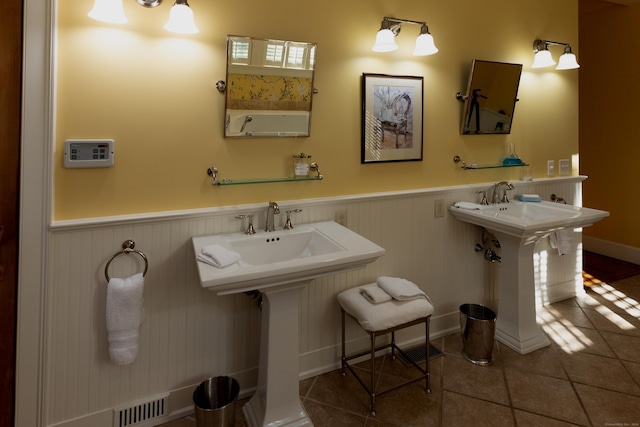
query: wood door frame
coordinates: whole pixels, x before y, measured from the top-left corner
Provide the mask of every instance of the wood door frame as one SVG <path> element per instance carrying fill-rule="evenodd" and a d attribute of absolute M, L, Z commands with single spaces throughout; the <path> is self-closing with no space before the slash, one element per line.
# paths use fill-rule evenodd
<path fill-rule="evenodd" d="M 46 296 L 48 228 L 51 220 L 51 196 L 53 137 L 54 133 L 53 118 L 53 81 L 55 12 L 58 0 L 23 0 L 23 64 L 22 99 L 21 156 L 19 229 L 18 282 L 15 410 L 14 427 L 40 427 L 46 425 L 45 397 L 47 385 L 45 363 L 45 321 L 47 314 Z"/>

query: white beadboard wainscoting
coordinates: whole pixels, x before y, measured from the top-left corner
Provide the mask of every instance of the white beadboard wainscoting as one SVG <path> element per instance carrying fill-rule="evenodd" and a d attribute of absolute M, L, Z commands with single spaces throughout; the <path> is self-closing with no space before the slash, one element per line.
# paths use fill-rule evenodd
<path fill-rule="evenodd" d="M 168 395 L 166 415 L 138 424 L 152 426 L 192 412 L 191 394 L 200 381 L 212 376 L 231 375 L 239 381 L 242 395 L 250 394 L 256 385 L 260 335 L 260 310 L 255 301 L 244 295 L 219 296 L 199 285 L 191 240 L 195 236 L 241 231 L 243 226 L 234 215 L 255 213 L 256 229 L 262 229 L 268 199 L 263 204 L 132 216 L 56 222 L 51 225 L 45 312 L 47 326 L 44 350 L 46 425 L 112 427 L 114 411 Z M 344 289 L 372 282 L 378 275 L 399 276 L 414 281 L 432 298 L 436 310 L 431 321 L 433 338 L 459 330 L 459 306 L 463 303 L 482 303 L 497 309 L 496 277 L 499 264 L 488 263 L 473 247 L 481 238 L 480 228 L 456 220 L 446 211 L 444 217 L 435 218 L 434 203 L 442 199 L 447 207 L 460 200 L 477 201 L 476 191 L 491 185 L 475 185 L 284 202 L 280 204 L 281 211 L 298 207 L 304 210 L 293 218 L 294 225 L 334 219 L 338 210 L 347 212 L 347 227 L 387 249 L 386 255 L 364 269 L 317 279 L 303 292 L 300 314 L 300 378 L 312 377 L 339 367 L 340 341 L 340 318 L 336 295 Z M 105 315 L 106 291 L 105 264 L 130 238 L 149 259 L 149 269 L 145 279 L 145 318 L 141 328 L 137 361 L 120 367 L 109 362 Z M 581 278 L 581 253 L 559 256 L 550 250 L 545 239 L 535 248 L 539 304 L 572 296 Z M 538 193 L 546 200 L 554 193 L 577 205 L 581 202 L 582 177 L 567 177 L 515 183 L 514 193 Z M 110 277 L 125 277 L 144 269 L 141 257 L 133 254 L 118 256 L 110 266 Z M 368 339 L 360 329 L 349 323 L 347 335 L 352 347 L 367 347 Z M 421 339 L 422 328 L 415 328 L 398 335 L 398 342 L 410 345 Z M 576 233 L 576 248 L 581 249 L 581 233 Z M 281 228 L 286 215 L 276 217 Z M 211 191 L 234 191 L 231 186 Z"/>

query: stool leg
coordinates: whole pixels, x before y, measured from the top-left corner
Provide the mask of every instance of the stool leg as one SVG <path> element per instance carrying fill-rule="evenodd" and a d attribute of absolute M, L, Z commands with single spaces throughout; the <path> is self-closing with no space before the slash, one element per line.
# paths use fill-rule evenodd
<path fill-rule="evenodd" d="M 371 378 L 370 399 L 371 397 L 370 413 L 372 416 L 376 416 L 375 407 L 375 338 L 376 336 L 374 332 L 370 332 L 371 342 Z"/>
<path fill-rule="evenodd" d="M 392 331 L 391 334 L 391 360 L 395 360 L 396 359 L 395 352 L 396 348 L 395 337 L 395 331 Z"/>
<path fill-rule="evenodd" d="M 426 373 L 426 386 L 425 390 L 427 393 L 431 393 L 430 384 L 430 341 L 429 334 L 430 316 L 425 320 L 426 337 L 425 341 L 426 349 L 425 367 Z"/>
<path fill-rule="evenodd" d="M 341 309 L 341 343 L 342 359 L 341 357 L 342 364 L 342 368 L 341 373 L 343 377 L 346 376 L 346 370 L 345 372 L 346 364 L 346 359 L 345 336 L 345 313 L 344 309 Z"/>

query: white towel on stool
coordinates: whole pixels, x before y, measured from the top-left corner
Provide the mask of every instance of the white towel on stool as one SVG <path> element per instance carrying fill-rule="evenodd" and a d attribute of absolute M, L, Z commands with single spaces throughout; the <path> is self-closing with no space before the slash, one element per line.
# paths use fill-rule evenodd
<path fill-rule="evenodd" d="M 549 235 L 550 244 L 552 248 L 557 249 L 559 255 L 563 255 L 575 252 L 575 234 L 573 228 L 566 228 L 557 231 Z"/>
<path fill-rule="evenodd" d="M 106 321 L 109 345 L 109 355 L 112 362 L 118 365 L 123 365 L 131 363 L 136 359 L 138 352 L 139 327 L 142 322 L 144 315 L 143 299 L 144 281 L 142 272 L 124 279 L 118 278 L 111 278 L 107 288 L 106 311 Z"/>
<path fill-rule="evenodd" d="M 202 248 L 201 253 L 196 256 L 198 260 L 218 268 L 223 268 L 236 263 L 241 259 L 241 255 L 218 244 L 212 244 Z"/>
<path fill-rule="evenodd" d="M 419 298 L 424 298 L 428 300 L 428 298 L 424 292 L 414 283 L 406 279 L 400 278 L 382 276 L 377 278 L 376 284 L 397 301 L 401 301 Z"/>
<path fill-rule="evenodd" d="M 375 283 L 360 287 L 360 294 L 366 299 L 373 304 L 378 304 L 386 302 L 392 300 L 392 297 Z"/>

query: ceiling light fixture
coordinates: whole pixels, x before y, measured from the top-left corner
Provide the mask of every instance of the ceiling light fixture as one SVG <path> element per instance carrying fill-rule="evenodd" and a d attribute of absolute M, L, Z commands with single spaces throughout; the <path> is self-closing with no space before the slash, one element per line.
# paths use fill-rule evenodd
<path fill-rule="evenodd" d="M 395 41 L 395 37 L 400 33 L 402 24 L 415 24 L 421 26 L 420 33 L 416 40 L 415 48 L 413 54 L 417 56 L 424 56 L 434 54 L 439 52 L 430 33 L 426 22 L 394 18 L 388 17 L 384 17 L 382 22 L 381 27 L 376 36 L 376 41 L 372 49 L 374 52 L 388 52 L 397 50 L 398 46 Z"/>
<path fill-rule="evenodd" d="M 186 0 L 176 0 L 170 11 L 169 19 L 164 28 L 169 31 L 182 34 L 194 34 L 199 32 L 198 28 L 195 24 L 192 10 Z M 123 0 L 95 0 L 94 8 L 89 12 L 89 17 L 96 20 L 109 23 L 123 24 L 128 22 L 123 9 Z M 137 3 L 147 8 L 154 8 L 160 5 L 163 0 L 136 0 Z"/>
<path fill-rule="evenodd" d="M 535 54 L 534 63 L 532 64 L 532 68 L 542 68 L 551 66 L 556 64 L 551 55 L 548 49 L 548 46 L 553 45 L 564 46 L 564 53 L 560 56 L 558 65 L 557 65 L 556 70 L 567 70 L 580 68 L 580 66 L 577 62 L 575 54 L 573 54 L 570 44 L 537 39 L 533 43 L 533 50 Z"/>

